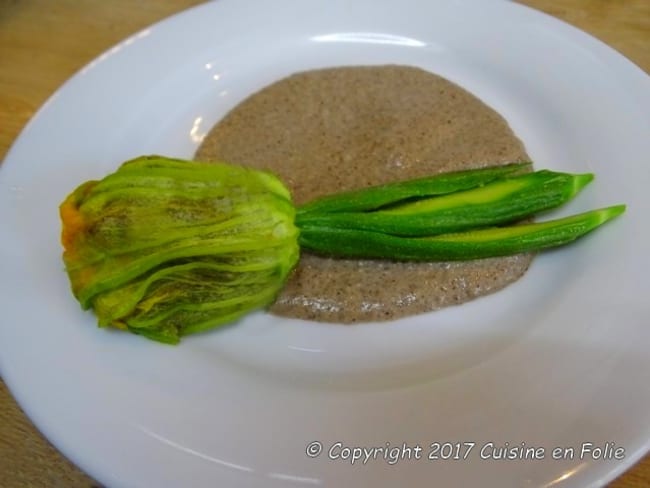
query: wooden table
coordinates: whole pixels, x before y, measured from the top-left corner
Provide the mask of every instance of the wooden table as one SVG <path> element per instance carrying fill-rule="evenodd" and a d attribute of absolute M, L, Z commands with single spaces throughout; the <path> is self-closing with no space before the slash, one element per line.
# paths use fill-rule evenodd
<path fill-rule="evenodd" d="M 25 124 L 47 98 L 68 78 L 84 65 L 115 43 L 150 24 L 201 2 L 197 0 L 140 0 L 136 2 L 124 0 L 0 0 L 0 159 L 3 159 L 11 144 Z M 40 435 L 13 400 L 4 383 L 0 379 L 0 486 L 5 488 L 22 487 L 59 487 L 71 488 L 97 486 L 95 482 L 70 463 Z M 646 0 L 523 0 L 524 3 L 564 20 L 594 35 L 618 50 L 650 74 L 650 2 Z M 610 486 L 617 488 L 638 488 L 650 486 L 650 454 Z"/>

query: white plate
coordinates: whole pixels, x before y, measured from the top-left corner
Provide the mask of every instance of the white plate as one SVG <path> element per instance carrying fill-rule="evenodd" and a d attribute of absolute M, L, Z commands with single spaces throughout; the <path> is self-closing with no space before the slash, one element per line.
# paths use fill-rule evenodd
<path fill-rule="evenodd" d="M 1 279 L 0 367 L 5 381 L 33 421 L 62 452 L 100 481 L 111 487 L 238 486 L 584 486 L 599 485 L 625 470 L 648 450 L 650 437 L 648 248 L 650 121 L 650 82 L 646 75 L 608 47 L 554 19 L 515 4 L 493 1 L 373 1 L 225 0 L 189 10 L 125 40 L 86 67 L 51 98 L 17 140 L 0 171 Z M 325 65 L 396 63 L 416 65 L 448 77 L 482 98 L 506 117 L 539 167 L 595 172 L 598 178 L 564 213 L 624 202 L 629 212 L 578 245 L 540 256 L 522 281 L 497 294 L 466 305 L 397 322 L 344 327 L 285 320 L 258 313 L 233 327 L 186 339 L 179 347 L 161 346 L 134 336 L 97 329 L 92 314 L 82 313 L 70 293 L 60 258 L 58 204 L 79 182 L 113 171 L 121 161 L 147 152 L 189 157 L 208 128 L 247 94 L 291 72 Z M 357 447 L 400 448 L 407 446 L 395 464 L 380 454 L 366 462 L 343 459 Z M 497 460 L 491 445 L 536 447 L 539 459 Z M 623 448 L 624 459 L 595 459 L 581 451 L 586 445 Z M 306 456 L 311 441 L 321 441 L 324 450 L 316 459 Z M 567 460 L 552 459 L 555 448 L 567 449 Z M 433 443 L 453 443 L 436 452 Z M 430 453 L 453 459 L 428 460 Z"/>

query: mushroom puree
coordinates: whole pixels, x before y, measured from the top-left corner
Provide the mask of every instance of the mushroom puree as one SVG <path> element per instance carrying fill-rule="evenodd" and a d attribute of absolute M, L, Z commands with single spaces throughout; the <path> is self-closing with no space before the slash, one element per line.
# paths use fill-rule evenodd
<path fill-rule="evenodd" d="M 528 159 L 525 148 L 502 117 L 474 96 L 451 82 L 418 68 L 390 65 L 329 68 L 298 73 L 281 80 L 250 96 L 231 111 L 207 134 L 195 156 L 197 160 L 231 162 L 269 170 L 278 175 L 289 187 L 298 205 L 320 196 L 340 191 L 457 170 L 474 168 Z M 300 262 L 270 312 L 277 315 L 322 321 L 347 323 L 393 319 L 461 303 L 499 290 L 523 276 L 533 258 L 530 254 L 453 263 L 403 263 L 373 260 L 339 260 L 303 253 Z"/>

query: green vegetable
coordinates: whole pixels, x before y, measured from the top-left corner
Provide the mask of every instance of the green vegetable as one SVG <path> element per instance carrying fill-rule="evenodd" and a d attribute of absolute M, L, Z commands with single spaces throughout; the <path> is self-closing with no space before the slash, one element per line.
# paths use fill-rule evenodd
<path fill-rule="evenodd" d="M 177 343 L 180 336 L 230 322 L 273 301 L 298 259 L 298 231 L 294 224 L 295 210 L 288 191 L 276 177 L 267 173 L 224 164 L 210 165 L 157 157 L 143 157 L 123 164 L 117 172 L 99 181 L 87 182 L 76 189 L 61 205 L 63 257 L 74 294 L 84 308 L 94 308 L 100 326 L 116 326 L 164 342 Z"/>
<path fill-rule="evenodd" d="M 477 188 L 419 200 L 369 212 L 340 212 L 334 213 L 314 212 L 307 214 L 298 214 L 296 222 L 300 228 L 313 227 L 366 230 L 394 235 L 409 236 L 428 236 L 514 222 L 546 210 L 559 206 L 571 199 L 588 183 L 594 178 L 591 174 L 574 175 L 549 171 L 540 171 L 533 173 L 501 179 Z"/>
<path fill-rule="evenodd" d="M 592 175 L 575 175 L 547 171 L 529 172 L 530 163 L 518 163 L 501 167 L 465 171 L 375 187 L 319 199 L 296 210 L 286 187 L 272 174 L 223 163 L 208 164 L 151 156 L 125 162 L 116 172 L 98 181 L 87 181 L 71 193 L 61 205 L 63 257 L 73 293 L 84 309 L 93 309 L 101 327 L 117 327 L 161 342 L 176 343 L 185 335 L 233 322 L 249 312 L 271 305 L 298 260 L 299 248 L 337 257 L 374 258 L 421 261 L 477 259 L 539 250 L 569 243 L 622 213 L 626 207 L 619 205 L 553 221 L 510 225 L 537 212 L 559 206 L 575 196 L 592 179 Z"/>
<path fill-rule="evenodd" d="M 319 198 L 299 207 L 297 211 L 298 218 L 305 214 L 314 213 L 321 214 L 339 212 L 357 212 L 377 209 L 397 202 L 430 196 L 447 194 L 478 187 L 505 176 L 529 170 L 533 164 L 529 162 L 520 162 L 505 165 L 469 170 L 444 173 L 438 175 L 370 187 L 358 190 L 338 193 Z"/>
<path fill-rule="evenodd" d="M 334 257 L 395 259 L 417 261 L 437 261 L 466 260 L 509 255 L 539 250 L 566 244 L 575 240 L 624 212 L 625 205 L 617 205 L 564 218 L 545 222 L 493 228 L 427 237 L 402 237 L 363 230 L 320 227 L 302 227 L 300 235 L 300 245 L 304 248 Z"/>

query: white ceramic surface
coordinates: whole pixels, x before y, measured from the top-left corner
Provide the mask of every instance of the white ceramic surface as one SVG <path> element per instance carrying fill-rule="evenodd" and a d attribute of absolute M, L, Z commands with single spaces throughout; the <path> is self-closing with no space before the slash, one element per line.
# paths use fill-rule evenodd
<path fill-rule="evenodd" d="M 650 447 L 649 231 L 650 78 L 606 45 L 554 19 L 518 5 L 502 1 L 334 0 L 222 0 L 184 12 L 129 38 L 95 60 L 64 85 L 37 114 L 13 146 L 0 171 L 0 311 L 0 371 L 17 399 L 44 434 L 78 465 L 109 487 L 442 486 L 598 486 L 626 469 Z M 107 174 L 128 158 L 152 152 L 189 158 L 209 127 L 249 93 L 295 71 L 324 66 L 381 63 L 413 64 L 442 75 L 473 92 L 505 116 L 539 167 L 596 173 L 598 179 L 558 215 L 618 203 L 628 203 L 628 213 L 576 246 L 541 255 L 524 278 L 498 294 L 458 307 L 395 322 L 347 327 L 286 320 L 259 313 L 234 326 L 184 340 L 178 348 L 158 345 L 135 336 L 97 329 L 92 314 L 82 312 L 70 293 L 60 258 L 58 204 L 79 182 Z M 492 460 L 504 444 L 544 449 L 540 459 Z M 585 443 L 624 449 L 624 459 L 596 460 L 581 451 Z M 350 447 L 398 448 L 396 463 L 376 448 L 373 459 L 352 461 Z M 312 459 L 305 453 L 312 440 L 322 442 L 324 452 Z M 573 459 L 552 459 L 555 448 L 574 448 Z M 462 458 L 429 460 L 429 454 Z M 433 443 L 453 443 L 436 452 Z"/>

